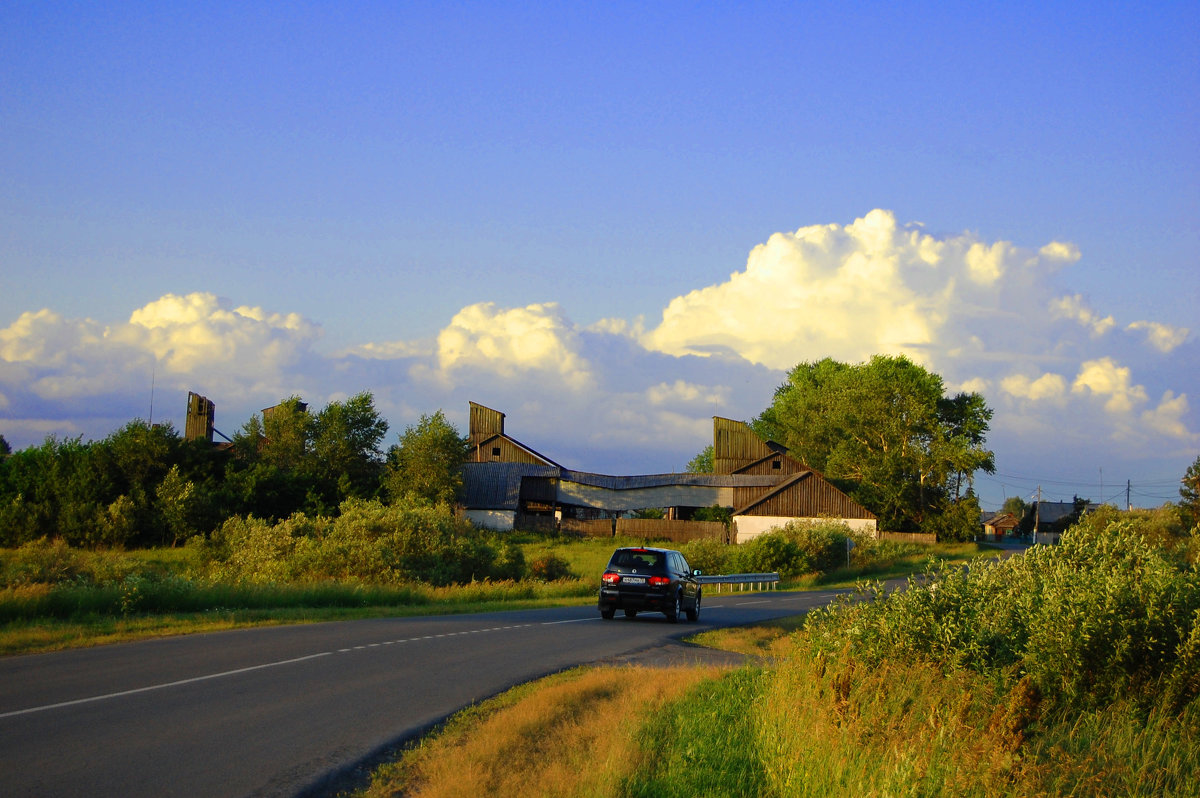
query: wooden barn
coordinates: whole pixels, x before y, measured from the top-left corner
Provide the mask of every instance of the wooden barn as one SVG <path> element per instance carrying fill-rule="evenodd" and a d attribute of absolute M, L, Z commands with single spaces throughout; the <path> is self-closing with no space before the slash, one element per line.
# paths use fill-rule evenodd
<path fill-rule="evenodd" d="M 716 474 L 727 474 L 737 477 L 770 477 L 769 485 L 754 484 L 748 480 L 734 487 L 732 507 L 737 542 L 742 542 L 796 519 L 816 520 L 831 518 L 845 522 L 854 529 L 877 534 L 877 519 L 873 514 L 830 483 L 819 473 L 790 456 L 786 448 L 775 442 L 762 439 L 744 422 L 714 416 L 714 470 Z"/>
<path fill-rule="evenodd" d="M 875 532 L 875 517 L 810 469 L 789 456 L 783 446 L 761 440 L 745 423 L 714 418 L 714 474 L 677 473 L 628 476 L 613 476 L 567 469 L 505 434 L 504 414 L 473 402 L 470 406 L 470 454 L 464 468 L 464 504 L 468 518 L 482 526 L 510 530 L 520 519 L 541 518 L 558 523 L 620 518 L 640 510 L 661 509 L 666 519 L 687 522 L 699 508 L 724 507 L 734 512 L 734 540 L 741 542 L 794 519 L 840 519 L 859 529 Z"/>

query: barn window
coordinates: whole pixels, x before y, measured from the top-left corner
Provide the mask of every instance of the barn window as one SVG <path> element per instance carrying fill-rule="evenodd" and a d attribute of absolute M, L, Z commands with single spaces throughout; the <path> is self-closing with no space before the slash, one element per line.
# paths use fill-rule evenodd
<path fill-rule="evenodd" d="M 771 466 L 773 470 L 777 470 L 781 469 L 781 462 L 778 460 L 774 460 L 776 461 L 772 461 L 772 466 Z"/>
<path fill-rule="evenodd" d="M 499 458 L 501 455 L 501 447 L 492 447 L 492 456 L 495 458 Z"/>

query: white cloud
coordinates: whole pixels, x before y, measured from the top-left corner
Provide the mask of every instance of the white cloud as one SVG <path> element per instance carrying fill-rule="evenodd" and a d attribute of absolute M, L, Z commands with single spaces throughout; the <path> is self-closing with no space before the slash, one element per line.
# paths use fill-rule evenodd
<path fill-rule="evenodd" d="M 1102 318 L 1095 311 L 1091 309 L 1081 295 L 1076 295 L 1060 297 L 1051 301 L 1050 306 L 1051 314 L 1057 317 L 1069 319 L 1077 322 L 1088 330 L 1093 337 L 1099 337 L 1114 327 L 1116 323 L 1111 315 Z"/>
<path fill-rule="evenodd" d="M 691 405 L 706 405 L 721 406 L 727 404 L 730 398 L 730 389 L 723 386 L 712 387 L 694 384 L 678 378 L 672 383 L 660 383 L 649 388 L 646 393 L 647 398 L 652 405 L 678 404 Z"/>
<path fill-rule="evenodd" d="M 1060 374 L 1045 373 L 1035 380 L 1023 375 L 1011 375 L 1001 380 L 1001 388 L 1007 393 L 1015 398 L 1033 401 L 1059 400 L 1065 396 L 1067 388 L 1066 381 Z"/>
<path fill-rule="evenodd" d="M 294 362 L 321 336 L 319 326 L 294 313 L 269 313 L 258 307 L 242 306 L 230 309 L 224 301 L 209 293 L 195 293 L 182 296 L 170 294 L 133 312 L 128 325 L 114 328 L 108 333 L 113 337 L 150 349 L 166 371 L 188 373 L 206 365 L 221 363 L 241 373 L 278 370 Z"/>
<path fill-rule="evenodd" d="M 1074 243 L 1054 241 L 1047 244 L 1040 249 L 1039 253 L 1043 260 L 1047 262 L 1058 262 L 1062 264 L 1067 264 L 1077 262 L 1081 257 L 1081 253 Z"/>
<path fill-rule="evenodd" d="M 1196 444 L 1200 442 L 1200 435 L 1189 432 L 1184 419 L 1189 410 L 1189 405 L 1185 394 L 1176 395 L 1168 389 L 1164 394 L 1162 399 L 1157 407 L 1144 411 L 1141 417 L 1146 425 L 1158 431 L 1165 436 Z"/>
<path fill-rule="evenodd" d="M 1070 390 L 1077 394 L 1092 394 L 1106 398 L 1105 409 L 1111 414 L 1127 414 L 1148 400 L 1144 386 L 1131 384 L 1131 372 L 1129 368 L 1120 366 L 1111 358 L 1107 357 L 1084 362 Z"/>
<path fill-rule="evenodd" d="M 1189 328 L 1179 327 L 1148 321 L 1134 321 L 1126 329 L 1130 331 L 1144 331 L 1147 340 L 1155 349 L 1167 354 L 1185 342 L 1189 333 Z"/>
<path fill-rule="evenodd" d="M 591 383 L 590 364 L 580 353 L 578 331 L 563 315 L 556 303 L 532 304 L 523 308 L 497 309 L 493 302 L 472 305 L 462 309 L 440 333 L 437 340 L 437 357 L 441 370 L 448 374 L 465 367 L 488 371 L 507 378 L 526 372 L 554 375 L 575 390 L 585 388 Z"/>
<path fill-rule="evenodd" d="M 339 354 L 346 356 L 352 356 L 372 360 L 392 360 L 431 357 L 436 351 L 436 343 L 430 339 L 419 341 L 399 341 L 375 343 L 370 342 L 346 349 Z"/>
<path fill-rule="evenodd" d="M 1003 241 L 986 243 L 971 233 L 937 238 L 916 225 L 900 226 L 891 212 L 876 209 L 851 224 L 803 227 L 794 233 L 777 233 L 751 252 L 744 270 L 732 274 L 727 282 L 696 290 L 670 301 L 658 326 L 641 336 L 647 348 L 674 354 L 706 354 L 729 350 L 753 362 L 780 369 L 827 356 L 856 363 L 879 353 L 904 354 L 925 365 L 944 363 L 969 340 L 996 340 L 998 325 L 1011 324 L 1015 330 L 1027 327 L 1029 314 L 1014 309 L 1021 305 L 1033 306 L 1046 293 L 1045 276 L 1078 253 L 1069 245 L 1055 242 L 1036 254 Z"/>

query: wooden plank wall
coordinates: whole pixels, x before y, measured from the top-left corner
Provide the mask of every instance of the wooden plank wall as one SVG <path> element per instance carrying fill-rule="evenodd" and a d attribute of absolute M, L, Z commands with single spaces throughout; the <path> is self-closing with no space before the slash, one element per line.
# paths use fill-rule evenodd
<path fill-rule="evenodd" d="M 614 533 L 613 521 L 609 519 L 580 520 L 576 519 L 562 519 L 560 526 L 561 532 L 577 534 L 587 537 L 604 538 L 611 538 Z"/>
<path fill-rule="evenodd" d="M 813 473 L 807 478 L 758 505 L 754 506 L 752 514 L 785 517 L 828 517 L 861 519 L 874 517 L 867 510 L 834 486 Z M 747 507 L 771 491 L 769 487 L 735 488 L 734 504 L 738 509 Z"/>
<path fill-rule="evenodd" d="M 677 521 L 661 519 L 633 519 L 619 518 L 617 522 L 617 535 L 652 540 L 665 540 L 677 543 L 683 543 L 695 540 L 726 540 L 727 532 L 724 523 L 707 521 Z"/>
<path fill-rule="evenodd" d="M 623 519 L 616 520 L 615 533 L 620 536 L 678 543 L 704 539 L 727 541 L 727 530 L 721 522 L 691 521 L 675 521 L 663 519 Z M 563 519 L 557 522 L 550 516 L 538 516 L 518 515 L 514 523 L 515 528 L 534 531 L 557 531 L 593 538 L 612 538 L 614 534 L 614 522 L 610 519 L 580 520 L 574 519 Z"/>
<path fill-rule="evenodd" d="M 929 533 L 879 532 L 878 539 L 906 543 L 914 543 L 926 545 L 932 545 L 936 543 L 936 535 Z"/>

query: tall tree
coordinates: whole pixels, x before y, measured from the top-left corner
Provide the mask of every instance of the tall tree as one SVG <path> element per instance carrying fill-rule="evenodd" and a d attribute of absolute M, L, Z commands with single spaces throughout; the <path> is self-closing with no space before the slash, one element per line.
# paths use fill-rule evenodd
<path fill-rule="evenodd" d="M 462 487 L 462 469 L 470 450 L 469 439 L 459 434 L 457 429 L 447 421 L 442 411 L 438 410 L 432 415 L 422 415 L 418 424 L 407 426 L 398 443 L 389 449 L 384 484 L 385 490 L 392 501 L 399 501 L 409 497 L 415 497 L 436 503 L 453 504 Z"/>
<path fill-rule="evenodd" d="M 339 501 L 350 497 L 367 498 L 377 492 L 383 463 L 382 442 L 388 430 L 388 423 L 380 417 L 373 404 L 373 396 L 368 392 L 362 392 L 342 402 L 332 402 L 313 418 L 311 429 L 313 466 L 325 481 L 335 489 Z"/>
<path fill-rule="evenodd" d="M 851 365 L 830 359 L 797 365 L 777 390 L 772 403 L 753 423 L 756 431 L 787 446 L 795 456 L 847 490 L 857 500 L 877 514 L 884 528 L 917 529 L 929 518 L 947 512 L 966 484 L 968 496 L 975 471 L 994 471 L 994 455 L 983 447 L 992 413 L 980 395 L 967 392 L 947 398 L 942 378 L 902 356 L 877 355 L 865 363 Z M 973 534 L 964 527 L 960 535 Z"/>

